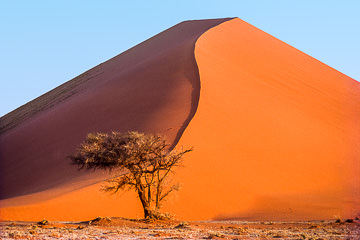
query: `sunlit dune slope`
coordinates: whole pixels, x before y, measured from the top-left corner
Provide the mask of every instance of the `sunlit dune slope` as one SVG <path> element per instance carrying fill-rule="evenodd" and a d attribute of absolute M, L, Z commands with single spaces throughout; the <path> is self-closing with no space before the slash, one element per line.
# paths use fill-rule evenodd
<path fill-rule="evenodd" d="M 171 143 L 175 145 L 196 110 L 199 96 L 200 84 L 198 71 L 194 56 L 195 41 L 203 32 L 216 25 L 230 19 L 215 19 L 213 20 L 189 21 L 181 23 L 167 30 L 123 53 L 99 65 L 76 78 L 34 100 L 1 118 L 1 128 L 0 145 L 1 149 L 0 190 L 3 207 L 22 206 L 45 201 L 60 195 L 97 182 L 108 176 L 100 172 L 79 172 L 67 158 L 85 138 L 88 133 L 99 131 L 127 131 L 134 130 L 150 133 L 164 134 Z M 94 206 L 90 192 L 86 198 L 80 199 L 84 212 Z M 34 217 L 30 210 L 19 212 L 25 218 Z M 62 211 L 70 206 L 57 205 L 57 211 Z M 98 205 L 110 205 L 98 200 Z M 3 216 L 10 216 L 2 208 Z M 51 212 L 47 210 L 45 216 L 51 216 Z M 120 211 L 113 214 L 121 215 Z"/>
<path fill-rule="evenodd" d="M 142 217 L 141 204 L 133 193 L 127 192 L 120 196 L 108 196 L 98 191 L 100 183 L 94 184 L 107 176 L 102 173 L 77 172 L 66 158 L 84 138 L 88 132 L 119 130 L 124 131 L 133 130 L 162 133 L 175 145 L 195 148 L 185 159 L 183 168 L 178 170 L 176 177 L 182 184 L 182 189 L 165 203 L 164 210 L 175 213 L 178 218 L 191 220 L 214 219 L 289 220 L 327 219 L 337 217 L 353 217 L 360 214 L 360 119 L 360 83 L 354 80 L 239 19 L 220 19 L 181 23 L 134 48 L 96 67 L 85 74 L 86 80 L 71 82 L 66 86 L 54 91 L 47 100 L 40 113 L 27 114 L 28 108 L 12 116 L 16 124 L 6 124 L 5 131 L 1 136 L 1 171 L 2 185 L 1 218 L 9 220 L 81 220 L 98 216 Z"/>
<path fill-rule="evenodd" d="M 196 43 L 195 54 L 199 69 L 201 82 L 201 93 L 197 112 L 182 136 L 179 145 L 193 145 L 195 150 L 186 162 L 186 166 L 179 175 L 184 186 L 179 196 L 178 213 L 185 217 L 196 219 L 216 218 L 220 219 L 293 220 L 319 219 L 339 217 L 353 217 L 360 212 L 360 144 L 360 84 L 356 81 L 237 18 L 224 23 L 206 32 Z"/>

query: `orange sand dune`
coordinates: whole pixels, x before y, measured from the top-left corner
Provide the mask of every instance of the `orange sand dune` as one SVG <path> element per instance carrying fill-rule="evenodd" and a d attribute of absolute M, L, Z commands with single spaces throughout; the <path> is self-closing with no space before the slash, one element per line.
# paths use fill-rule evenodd
<path fill-rule="evenodd" d="M 51 220 L 79 220 L 99 215 L 132 217 L 141 216 L 140 204 L 133 193 L 125 193 L 119 198 L 99 193 L 99 181 L 107 176 L 102 173 L 78 173 L 67 161 L 65 157 L 72 152 L 88 131 L 133 130 L 164 133 L 175 145 L 180 138 L 179 146 L 194 146 L 195 150 L 185 160 L 185 167 L 178 171 L 177 179 L 183 184 L 182 190 L 168 201 L 164 209 L 184 219 L 304 220 L 354 216 L 360 214 L 360 160 L 360 84 L 348 77 L 239 19 L 220 19 L 181 23 L 138 46 L 92 69 L 80 79 L 76 79 L 39 101 L 45 106 L 38 115 L 30 111 L 36 104 L 9 115 L 1 122 L 17 124 L 3 124 L 5 130 L 1 136 L 1 181 L 2 187 L 1 218 L 9 220 L 36 220 L 44 218 Z"/>
<path fill-rule="evenodd" d="M 360 84 L 352 79 L 271 36 L 238 19 L 234 19 L 210 30 L 197 41 L 195 53 L 200 72 L 201 90 L 199 105 L 196 113 L 181 139 L 178 145 L 194 145 L 195 149 L 181 174 L 184 185 L 178 205 L 187 205 L 181 211 L 182 215 L 190 218 L 249 219 L 289 219 L 293 220 L 333 218 L 334 216 L 345 217 L 352 217 L 360 212 Z"/>
<path fill-rule="evenodd" d="M 189 21 L 181 23 L 92 69 L 1 118 L 0 125 L 0 158 L 0 193 L 3 218 L 12 218 L 13 213 L 8 214 L 7 207 L 26 206 L 24 211 L 18 208 L 21 219 L 30 219 L 36 216 L 31 207 L 40 201 L 54 201 L 55 197 L 98 182 L 108 177 L 104 172 L 79 172 L 67 158 L 84 139 L 89 132 L 118 130 L 123 131 L 138 130 L 136 131 L 164 134 L 172 145 L 176 144 L 185 128 L 195 113 L 198 102 L 200 87 L 199 75 L 194 55 L 195 40 L 204 32 L 210 28 L 230 19 L 215 19 L 202 21 Z M 68 205 L 60 206 L 56 209 L 61 212 L 65 209 L 69 209 Z M 84 209 L 92 207 L 81 200 Z M 44 217 L 52 218 L 52 212 L 46 212 Z M 93 199 L 90 193 L 86 200 Z M 75 212 L 72 218 L 79 219 Z M 107 204 L 110 210 L 111 205 Z"/>

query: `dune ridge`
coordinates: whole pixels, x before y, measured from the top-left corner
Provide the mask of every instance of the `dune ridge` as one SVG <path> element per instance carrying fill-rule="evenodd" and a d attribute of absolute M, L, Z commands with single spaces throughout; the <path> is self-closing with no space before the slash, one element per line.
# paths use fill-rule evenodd
<path fill-rule="evenodd" d="M 269 220 L 296 220 L 329 219 L 336 217 L 353 217 L 360 214 L 359 170 L 360 106 L 360 84 L 354 80 L 296 49 L 239 19 L 235 18 L 187 22 L 180 24 L 123 54 L 95 68 L 100 74 L 101 82 L 91 80 L 82 86 L 87 88 L 66 99 L 58 108 L 57 112 L 67 112 L 77 100 L 79 106 L 89 105 L 87 117 L 94 108 L 102 114 L 110 101 L 91 101 L 103 97 L 114 98 L 119 90 L 135 91 L 139 99 L 151 89 L 158 94 L 152 100 L 153 108 L 141 107 L 144 101 L 133 101 L 137 103 L 120 109 L 127 113 L 121 123 L 107 122 L 106 126 L 92 124 L 105 121 L 99 118 L 90 123 L 78 116 L 82 123 L 86 122 L 88 127 L 73 140 L 77 144 L 89 130 L 109 131 L 121 125 L 120 129 L 162 133 L 177 146 L 194 146 L 195 150 L 185 158 L 185 167 L 179 170 L 176 178 L 183 184 L 182 190 L 165 204 L 164 210 L 174 213 L 181 219 L 196 220 L 212 219 Z M 141 210 L 135 195 L 131 192 L 123 193 L 121 197 L 104 195 L 98 191 L 101 181 L 106 176 L 101 173 L 75 175 L 74 170 L 64 167 L 63 171 L 70 176 L 66 181 L 62 181 L 64 176 L 56 178 L 59 182 L 30 194 L 23 189 L 8 193 L 9 198 L 1 201 L 2 206 L 0 215 L 2 219 L 31 220 L 45 218 L 49 220 L 81 220 L 98 216 L 112 216 L 139 217 Z M 4 133 L 16 139 L 41 117 L 32 117 L 32 121 L 27 121 Z M 104 111 L 121 119 L 118 108 Z M 124 68 L 118 76 L 114 77 L 120 62 Z M 123 100 L 132 96 L 123 92 L 117 99 Z M 148 57 L 136 58 L 134 52 L 141 53 Z M 153 82 L 160 76 L 165 78 L 157 84 Z M 133 124 L 134 119 L 141 118 L 142 122 Z M 140 80 L 146 76 L 150 77 L 148 82 Z M 133 80 L 142 84 L 134 86 Z M 164 72 L 162 65 L 169 65 Z M 161 85 L 164 92 L 157 92 Z M 77 114 L 74 108 L 70 115 Z M 74 125 L 71 132 L 80 126 Z M 70 153 L 74 146 L 68 146 Z M 171 81 L 166 81 L 170 75 Z"/>

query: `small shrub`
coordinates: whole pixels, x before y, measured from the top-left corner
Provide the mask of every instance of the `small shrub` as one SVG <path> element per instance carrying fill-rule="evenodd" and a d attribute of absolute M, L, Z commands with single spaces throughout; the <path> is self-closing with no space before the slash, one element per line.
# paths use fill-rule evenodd
<path fill-rule="evenodd" d="M 208 235 L 207 239 L 222 238 L 224 238 L 224 235 L 218 232 L 210 232 Z"/>
<path fill-rule="evenodd" d="M 42 225 L 40 226 L 47 225 L 50 223 L 48 221 L 44 219 L 45 220 L 43 220 L 39 222 L 37 222 L 37 225 Z"/>
<path fill-rule="evenodd" d="M 177 228 L 188 228 L 189 226 L 190 225 L 186 222 L 181 222 L 176 226 L 174 227 Z"/>
<path fill-rule="evenodd" d="M 344 224 L 344 221 L 342 219 L 338 218 L 337 218 L 335 222 L 336 223 L 340 224 Z"/>

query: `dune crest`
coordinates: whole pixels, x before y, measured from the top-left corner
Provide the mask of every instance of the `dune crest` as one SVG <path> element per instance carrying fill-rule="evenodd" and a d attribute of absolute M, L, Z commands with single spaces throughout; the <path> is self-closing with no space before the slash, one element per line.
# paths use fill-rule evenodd
<path fill-rule="evenodd" d="M 125 193 L 121 196 L 108 196 L 98 190 L 102 180 L 108 176 L 104 173 L 79 172 L 66 162 L 66 155 L 70 154 L 89 132 L 118 130 L 123 131 L 134 130 L 164 134 L 176 146 L 193 146 L 195 150 L 186 157 L 183 168 L 179 169 L 176 179 L 184 185 L 180 191 L 166 202 L 163 210 L 175 213 L 179 219 L 305 220 L 344 217 L 350 218 L 360 214 L 360 175 L 360 122 L 360 84 L 354 80 L 264 32 L 237 18 L 183 22 L 91 70 L 87 73 L 57 89 L 6 117 L 2 122 L 10 122 L 15 119 L 16 125 L 6 125 L 1 136 L 1 219 L 12 220 L 85 220 L 99 215 L 106 216 L 141 217 L 141 209 L 134 193 Z M 40 103 L 42 110 L 38 113 L 32 109 Z"/>

